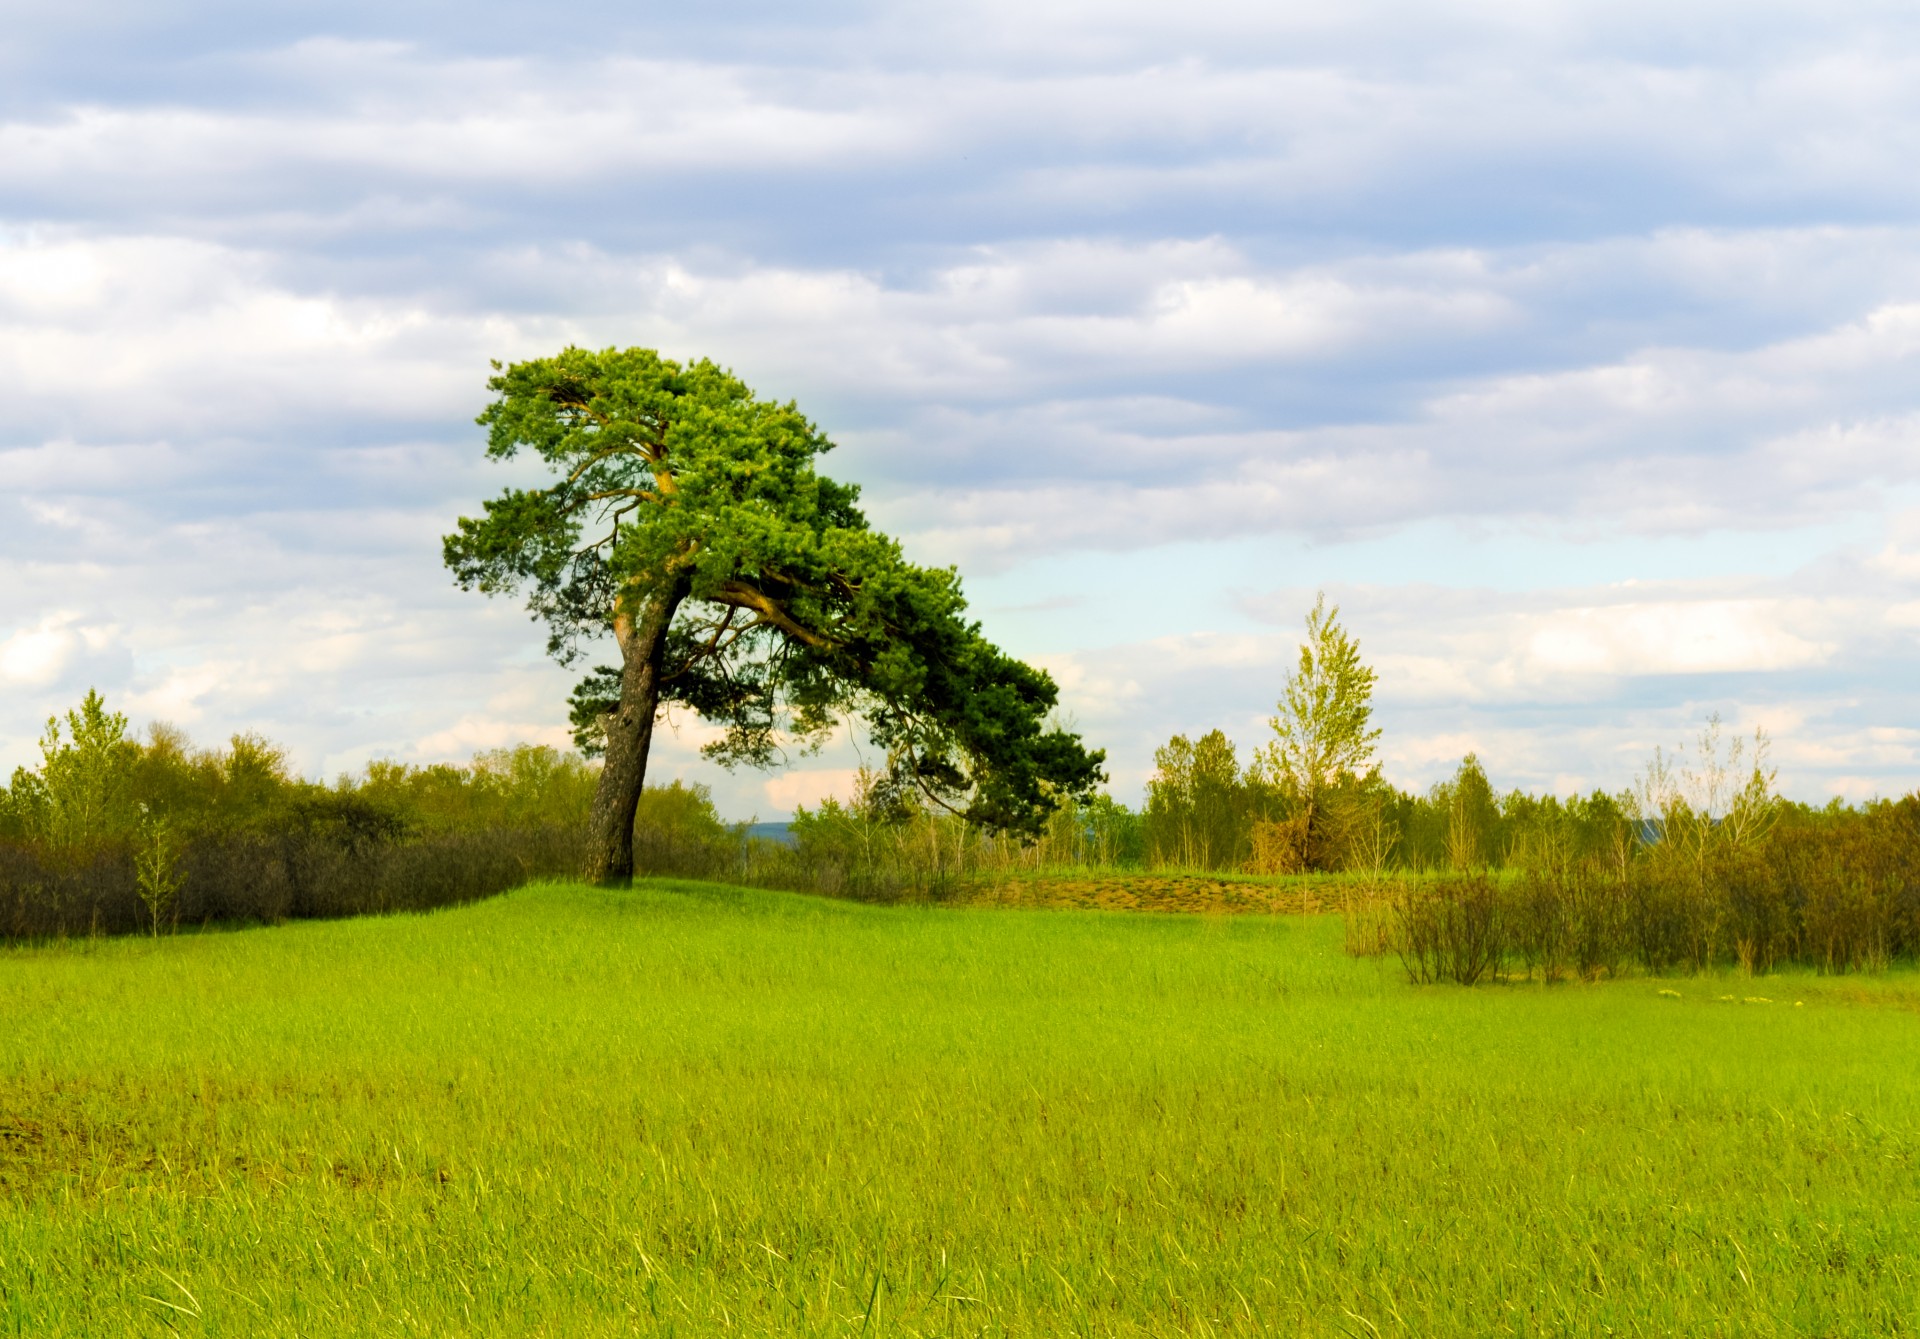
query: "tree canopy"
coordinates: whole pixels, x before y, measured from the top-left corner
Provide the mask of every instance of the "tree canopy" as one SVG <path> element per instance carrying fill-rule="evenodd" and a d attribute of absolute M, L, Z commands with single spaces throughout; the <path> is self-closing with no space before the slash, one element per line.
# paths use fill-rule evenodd
<path fill-rule="evenodd" d="M 872 529 L 858 506 L 858 489 L 818 474 L 814 463 L 833 443 L 792 404 L 758 399 L 737 377 L 706 359 L 682 365 L 647 349 L 568 350 L 502 368 L 487 383 L 496 397 L 480 416 L 494 460 L 533 454 L 552 476 L 544 488 L 508 489 L 445 539 L 445 560 L 462 587 L 493 593 L 524 590 L 532 613 L 548 625 L 550 652 L 571 663 L 592 640 L 612 635 L 623 664 L 593 670 L 574 693 L 574 722 L 582 741 L 606 749 L 609 796 L 595 823 L 630 827 L 655 710 L 680 703 L 725 732 L 704 751 L 722 764 L 771 764 L 784 743 L 817 748 L 846 716 L 859 716 L 885 757 L 884 783 L 998 831 L 1036 832 L 1058 796 L 1086 794 L 1102 780 L 1101 755 L 1047 721 L 1058 695 L 1050 676 L 999 651 L 969 618 L 956 571 L 909 564 L 896 541 Z M 616 849 L 599 876 L 625 877 Z"/>

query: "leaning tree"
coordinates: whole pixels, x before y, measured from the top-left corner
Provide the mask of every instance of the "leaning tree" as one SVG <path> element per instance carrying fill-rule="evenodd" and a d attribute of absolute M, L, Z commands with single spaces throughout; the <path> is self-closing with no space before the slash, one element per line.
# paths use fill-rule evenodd
<path fill-rule="evenodd" d="M 545 488 L 507 490 L 445 538 L 445 559 L 461 587 L 491 594 L 524 590 L 534 616 L 549 625 L 549 653 L 572 664 L 591 641 L 610 635 L 622 663 L 593 670 L 572 694 L 576 739 L 605 756 L 590 816 L 587 877 L 621 883 L 632 876 L 633 826 L 656 715 L 677 702 L 725 731 L 703 751 L 723 764 L 770 765 L 786 742 L 817 748 L 844 717 L 859 716 L 886 761 L 881 784 L 902 798 L 909 792 L 994 831 L 1033 834 L 1060 798 L 1087 795 L 1102 779 L 1102 753 L 1087 751 L 1075 735 L 1046 724 L 1058 694 L 1049 676 L 998 651 L 968 618 L 956 572 L 908 564 L 895 541 L 872 529 L 856 504 L 859 490 L 816 473 L 813 459 L 833 444 L 793 406 L 759 399 L 733 374 L 705 360 L 682 366 L 647 349 L 566 350 L 553 357 L 494 367 L 492 402 L 480 416 L 494 460 L 534 454 L 550 473 Z"/>

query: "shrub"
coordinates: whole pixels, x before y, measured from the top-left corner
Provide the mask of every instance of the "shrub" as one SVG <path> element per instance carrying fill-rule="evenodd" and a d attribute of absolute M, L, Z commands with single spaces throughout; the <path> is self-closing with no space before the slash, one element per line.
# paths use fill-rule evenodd
<path fill-rule="evenodd" d="M 1408 880 L 1401 883 L 1396 904 L 1395 946 L 1411 980 L 1416 983 L 1453 982 L 1469 986 L 1497 972 L 1508 950 L 1500 900 L 1493 878 L 1483 871 L 1428 880 Z"/>

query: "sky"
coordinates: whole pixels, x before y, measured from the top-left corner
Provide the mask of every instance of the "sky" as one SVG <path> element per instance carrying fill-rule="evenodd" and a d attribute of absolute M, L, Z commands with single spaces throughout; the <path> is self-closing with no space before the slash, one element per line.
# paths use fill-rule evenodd
<path fill-rule="evenodd" d="M 1859 800 L 1920 782 L 1920 9 L 1895 3 L 1434 0 L 784 4 L 72 3 L 14 8 L 0 37 L 0 768 L 34 762 L 44 721 L 95 686 L 139 724 L 166 719 L 208 745 L 250 730 L 282 743 L 298 771 L 327 778 L 377 758 L 436 762 L 519 741 L 563 744 L 572 671 L 552 664 L 523 608 L 453 588 L 439 537 L 498 490 L 538 476 L 481 458 L 488 361 L 630 344 L 725 363 L 765 396 L 794 400 L 839 444 L 822 469 L 862 486 L 869 515 L 921 563 L 957 566 L 987 635 L 1056 676 L 1064 717 L 1106 753 L 1115 797 L 1134 804 L 1167 737 L 1223 728 L 1246 756 L 1264 741 L 1316 591 L 1325 591 L 1375 669 L 1385 775 L 1424 788 L 1476 751 L 1500 788 L 1617 790 L 1718 712 L 1733 732 L 1766 729 L 1787 795 Z M 850 787 L 858 736 L 774 772 L 724 773 L 697 755 L 711 730 L 677 715 L 655 742 L 654 777 L 706 782 L 728 817 L 772 819 Z"/>

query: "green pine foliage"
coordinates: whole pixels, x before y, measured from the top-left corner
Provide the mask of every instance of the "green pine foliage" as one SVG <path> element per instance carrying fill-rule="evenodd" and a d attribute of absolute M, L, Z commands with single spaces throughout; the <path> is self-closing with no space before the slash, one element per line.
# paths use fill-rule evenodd
<path fill-rule="evenodd" d="M 591 670 L 571 698 L 577 743 L 608 758 L 594 840 L 607 848 L 590 861 L 589 878 L 625 878 L 623 840 L 597 826 L 627 823 L 645 771 L 645 741 L 661 704 L 688 706 L 721 731 L 704 750 L 723 764 L 769 765 L 791 748 L 815 748 L 850 718 L 859 718 L 884 759 L 880 784 L 965 815 L 976 827 L 1033 836 L 1058 800 L 1086 798 L 1103 778 L 1101 755 L 1049 721 L 1058 693 L 1048 674 L 1001 653 L 968 615 L 957 571 L 908 563 L 898 542 L 872 528 L 858 504 L 859 489 L 820 474 L 815 461 L 834 445 L 794 404 L 758 399 L 743 381 L 707 359 L 681 364 L 644 348 L 588 350 L 571 347 L 554 356 L 500 367 L 488 385 L 497 397 L 481 415 L 491 459 L 535 458 L 551 476 L 542 489 L 509 489 L 444 538 L 444 559 L 460 586 L 490 594 L 521 593 L 549 631 L 549 651 L 567 664 L 596 642 L 613 641 L 624 663 Z"/>

